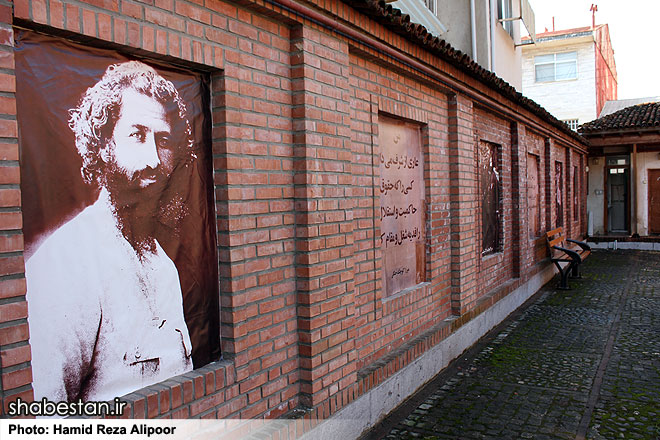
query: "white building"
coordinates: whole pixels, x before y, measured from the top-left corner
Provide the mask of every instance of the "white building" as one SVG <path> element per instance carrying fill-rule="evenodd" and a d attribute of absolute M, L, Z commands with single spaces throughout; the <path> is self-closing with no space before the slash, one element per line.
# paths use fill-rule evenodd
<path fill-rule="evenodd" d="M 521 68 L 522 58 L 520 21 L 524 24 L 530 35 L 534 35 L 534 14 L 527 0 L 398 0 L 389 3 L 411 17 L 411 21 L 424 25 L 429 32 L 445 40 L 455 48 L 468 55 L 483 67 L 492 71 L 519 91 L 522 91 L 522 75 Z"/>
<path fill-rule="evenodd" d="M 595 26 L 541 33 L 536 35 L 536 44 L 523 46 L 522 75 L 522 90 L 525 95 L 538 103 L 556 117 L 575 129 L 580 125 L 597 118 L 606 101 L 616 99 L 617 95 L 617 77 L 613 51 L 610 42 L 608 24 Z"/>

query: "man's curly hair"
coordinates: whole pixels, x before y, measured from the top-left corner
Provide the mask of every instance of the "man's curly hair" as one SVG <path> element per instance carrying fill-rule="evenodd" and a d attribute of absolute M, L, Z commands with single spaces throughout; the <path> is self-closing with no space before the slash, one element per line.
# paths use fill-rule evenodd
<path fill-rule="evenodd" d="M 82 159 L 81 175 L 86 183 L 101 183 L 104 163 L 100 156 L 100 152 L 111 138 L 115 124 L 120 115 L 123 92 L 129 88 L 156 99 L 167 109 L 171 107 L 178 109 L 179 121 L 172 121 L 172 132 L 175 137 L 185 139 L 181 146 L 182 157 L 189 159 L 194 157 L 191 125 L 186 115 L 186 107 L 173 84 L 161 76 L 151 67 L 139 61 L 130 61 L 109 66 L 100 81 L 88 89 L 82 97 L 77 107 L 69 111 L 69 125 L 75 136 L 75 145 Z"/>

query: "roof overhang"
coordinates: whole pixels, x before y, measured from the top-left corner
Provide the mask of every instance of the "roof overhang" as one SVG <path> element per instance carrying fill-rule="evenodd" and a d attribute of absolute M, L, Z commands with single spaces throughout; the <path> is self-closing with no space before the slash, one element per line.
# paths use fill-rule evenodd
<path fill-rule="evenodd" d="M 633 147 L 633 145 L 649 147 L 654 151 L 656 146 L 660 150 L 660 127 L 645 128 L 620 130 L 612 130 L 597 132 L 583 133 L 582 136 L 588 140 L 590 153 L 600 151 L 604 148 L 610 147 L 623 146 Z"/>
<path fill-rule="evenodd" d="M 589 34 L 585 35 L 584 34 L 568 38 L 555 38 L 547 39 L 537 38 L 536 42 L 534 46 L 529 47 L 530 50 L 535 50 L 552 48 L 557 47 L 565 47 L 570 44 L 573 45 L 591 43 L 595 41 L 593 36 L 590 32 Z"/>

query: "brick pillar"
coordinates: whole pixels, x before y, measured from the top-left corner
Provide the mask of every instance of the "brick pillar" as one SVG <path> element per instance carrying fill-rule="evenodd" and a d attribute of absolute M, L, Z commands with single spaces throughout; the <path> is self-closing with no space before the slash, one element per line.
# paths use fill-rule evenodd
<path fill-rule="evenodd" d="M 477 185 L 473 104 L 468 98 L 460 95 L 451 95 L 449 99 L 449 150 L 450 172 L 451 240 L 451 298 L 452 314 L 460 315 L 468 311 L 473 307 L 476 293 L 476 258 L 479 252 L 475 227 L 477 223 L 476 213 L 478 201 L 477 194 Z"/>
<path fill-rule="evenodd" d="M 291 46 L 293 109 L 296 228 L 296 269 L 298 300 L 298 330 L 300 359 L 301 403 L 313 407 L 330 400 L 333 412 L 353 398 L 351 392 L 356 379 L 356 352 L 354 342 L 354 323 L 353 210 L 354 206 L 349 106 L 349 61 L 347 44 L 330 36 L 308 27 L 301 26 L 292 31 Z"/>
<path fill-rule="evenodd" d="M 14 69 L 13 34 L 11 25 L 12 7 L 2 4 L 0 8 L 0 95 L 0 135 L 3 139 L 0 143 L 0 367 L 1 379 L 0 396 L 2 400 L 0 414 L 6 414 L 7 404 L 19 397 L 30 402 L 33 398 L 32 388 L 31 353 L 28 343 L 28 334 L 25 271 L 23 251 L 24 247 L 24 239 L 22 230 L 23 222 L 21 207 L 19 154 L 17 131 L 15 90 L 16 85 Z"/>
<path fill-rule="evenodd" d="M 511 125 L 511 174 L 512 216 L 512 277 L 520 277 L 521 273 L 521 262 L 523 258 L 522 251 L 522 241 L 527 239 L 527 232 L 526 215 L 520 213 L 527 213 L 527 194 L 524 176 L 526 176 L 526 161 L 527 157 L 525 144 L 523 140 L 525 137 L 525 127 L 515 121 Z"/>

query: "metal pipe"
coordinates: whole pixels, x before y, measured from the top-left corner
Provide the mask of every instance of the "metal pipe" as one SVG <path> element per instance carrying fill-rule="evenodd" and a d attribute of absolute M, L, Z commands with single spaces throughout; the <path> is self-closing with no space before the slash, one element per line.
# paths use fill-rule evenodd
<path fill-rule="evenodd" d="M 472 59 L 477 61 L 477 47 L 476 24 L 476 17 L 475 0 L 470 0 L 470 4 L 471 26 L 472 48 Z"/>
<path fill-rule="evenodd" d="M 638 165 L 637 148 L 636 142 L 633 146 L 632 156 L 631 179 L 632 183 L 630 186 L 631 190 L 632 208 L 632 222 L 631 232 L 633 236 L 639 233 L 638 228 L 638 214 L 637 210 L 638 206 L 637 195 L 638 190 L 637 189 L 638 182 L 637 181 L 638 177 L 637 169 Z"/>
<path fill-rule="evenodd" d="M 490 70 L 495 73 L 496 65 L 496 53 L 495 49 L 496 43 L 496 26 L 497 22 L 496 19 L 497 11 L 497 7 L 496 0 L 490 0 L 490 44 L 491 62 L 491 66 Z"/>

